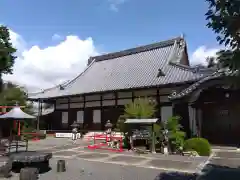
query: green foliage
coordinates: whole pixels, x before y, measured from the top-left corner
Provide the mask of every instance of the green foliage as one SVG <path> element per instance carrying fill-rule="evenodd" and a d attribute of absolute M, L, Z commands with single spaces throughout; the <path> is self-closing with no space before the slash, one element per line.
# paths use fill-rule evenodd
<path fill-rule="evenodd" d="M 8 83 L 4 85 L 8 88 L 4 88 L 2 92 L 1 91 L 0 99 L 0 103 L 3 105 L 14 106 L 18 101 L 18 104 L 25 104 L 26 100 L 26 96 L 24 92 L 24 91 L 20 90 L 22 89 L 16 85 L 10 84 L 12 83 Z"/>
<path fill-rule="evenodd" d="M 137 98 L 132 102 L 128 104 L 125 105 L 124 114 L 125 115 L 120 116 L 120 117 L 117 124 L 117 129 L 118 129 L 122 132 L 126 132 L 131 133 L 130 129 L 133 128 L 129 125 L 124 124 L 124 123 L 127 118 L 134 118 L 139 119 L 150 118 L 154 117 L 156 110 L 155 108 L 156 106 L 155 102 L 148 98 Z"/>
<path fill-rule="evenodd" d="M 151 99 L 147 98 L 140 98 L 136 99 L 132 102 L 126 105 L 125 106 L 125 111 L 124 116 L 127 118 L 136 118 L 138 119 L 151 118 L 153 117 L 156 111 L 155 106 L 156 108 L 156 106 L 155 102 L 151 101 Z"/>
<path fill-rule="evenodd" d="M 183 147 L 185 136 L 186 138 L 186 133 L 180 129 L 182 129 L 182 127 L 179 122 L 180 121 L 180 117 L 178 116 L 173 116 L 169 118 L 166 123 L 166 127 L 168 131 L 169 134 L 168 135 L 170 143 L 173 149 L 176 149 L 174 150 L 181 148 L 179 147 Z"/>
<path fill-rule="evenodd" d="M 155 102 L 150 99 L 146 98 L 139 98 L 137 99 L 136 99 L 132 102 L 126 105 L 125 104 L 124 114 L 120 116 L 117 122 L 115 131 L 119 131 L 125 133 L 129 133 L 126 135 L 125 134 L 124 143 L 125 141 L 124 146 L 126 146 L 126 136 L 129 136 L 130 136 L 132 132 L 131 131 L 132 126 L 128 125 L 123 122 L 125 122 L 127 118 L 135 118 L 139 119 L 150 118 L 154 117 L 155 111 L 156 113 L 155 106 L 156 106 Z M 153 127 L 156 129 L 160 128 L 156 125 Z"/>
<path fill-rule="evenodd" d="M 29 114 L 32 114 L 32 108 L 33 108 L 31 103 L 27 103 L 27 98 L 26 94 L 22 88 L 18 86 L 11 83 L 6 83 L 5 86 L 6 86 L 0 94 L 0 105 L 3 106 L 15 106 L 17 102 L 20 106 L 25 106 L 24 111 L 25 112 Z M 30 119 L 32 120 L 25 120 L 24 123 L 24 127 L 28 127 L 33 126 L 33 124 L 34 120 Z M 10 109 L 6 110 L 9 111 Z"/>
<path fill-rule="evenodd" d="M 36 129 L 32 127 L 28 127 L 24 126 L 22 129 L 22 137 L 27 140 L 31 140 L 35 138 L 44 139 L 46 138 L 46 134 L 45 134 L 41 132 L 36 131 Z M 34 134 L 31 134 L 32 132 Z M 30 134 L 28 134 L 29 132 Z"/>
<path fill-rule="evenodd" d="M 13 70 L 13 66 L 16 58 L 14 55 L 14 54 L 16 51 L 16 50 L 13 46 L 10 39 L 10 34 L 8 28 L 4 26 L 0 25 L 0 82 L 0 92 L 2 89 L 2 83 L 3 85 L 2 78 L 2 74 L 11 74 Z"/>
<path fill-rule="evenodd" d="M 208 1 L 209 8 L 208 12 L 205 14 L 208 21 L 207 27 L 212 29 L 217 35 L 217 41 L 221 44 L 223 44 L 228 47 L 228 50 L 223 50 L 217 53 L 217 60 L 219 64 L 223 67 L 227 67 L 231 70 L 239 70 L 240 68 L 240 12 L 240 1 L 238 0 L 206 0 L 207 3 Z"/>
<path fill-rule="evenodd" d="M 124 115 L 120 115 L 122 116 L 119 116 L 119 118 L 116 124 L 116 126 L 115 131 L 120 132 L 125 132 L 123 133 L 127 132 L 127 126 L 123 123 L 127 120 L 126 119 Z"/>
<path fill-rule="evenodd" d="M 214 68 L 218 69 L 218 65 L 216 57 L 208 57 L 206 58 L 207 64 L 207 68 Z"/>
<path fill-rule="evenodd" d="M 218 40 L 220 44 L 225 44 L 225 46 L 229 45 L 234 49 L 238 47 L 239 47 L 240 38 L 239 35 L 240 23 L 239 25 L 240 19 L 240 1 L 238 0 L 206 0 L 209 6 L 209 11 L 205 14 L 208 21 L 207 27 L 211 28 L 214 32 L 218 34 L 217 39 Z"/>
<path fill-rule="evenodd" d="M 184 144 L 184 147 L 183 147 L 185 151 L 195 151 L 201 156 L 209 156 L 211 153 L 211 147 L 208 141 L 209 140 L 207 140 L 203 138 L 192 138 L 187 140 L 186 140 Z"/>
<path fill-rule="evenodd" d="M 2 92 L 0 94 L 0 105 L 10 106 L 14 106 L 17 103 L 22 106 L 25 106 L 24 111 L 27 113 L 32 114 L 32 105 L 31 103 L 27 103 L 27 96 L 23 89 L 20 87 L 16 85 L 9 82 L 5 84 L 6 88 L 4 88 Z"/>

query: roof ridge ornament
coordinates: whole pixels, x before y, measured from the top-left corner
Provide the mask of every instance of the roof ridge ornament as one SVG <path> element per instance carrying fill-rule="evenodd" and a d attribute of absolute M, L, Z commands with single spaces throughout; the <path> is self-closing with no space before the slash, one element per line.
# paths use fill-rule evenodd
<path fill-rule="evenodd" d="M 165 76 L 165 75 L 161 69 L 159 67 L 157 77 Z"/>
<path fill-rule="evenodd" d="M 59 89 L 62 90 L 66 89 L 64 88 L 63 85 L 59 85 Z"/>

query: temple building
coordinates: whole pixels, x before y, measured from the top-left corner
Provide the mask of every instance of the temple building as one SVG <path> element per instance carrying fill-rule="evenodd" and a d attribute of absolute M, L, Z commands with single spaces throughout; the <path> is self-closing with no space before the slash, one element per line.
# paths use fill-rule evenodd
<path fill-rule="evenodd" d="M 166 120 L 173 115 L 177 115 L 181 116 L 181 123 L 188 136 L 197 135 L 207 138 L 213 143 L 218 144 L 235 144 L 240 138 L 238 131 L 240 124 L 237 118 L 240 113 L 236 110 L 239 99 L 239 91 L 226 85 L 226 71 L 217 71 L 213 69 L 191 67 L 189 62 L 186 41 L 181 37 L 177 37 L 169 40 L 112 53 L 102 55 L 89 58 L 87 68 L 75 78 L 67 83 L 36 93 L 29 94 L 29 100 L 35 101 L 39 102 L 40 108 L 42 103 L 49 103 L 54 105 L 54 112 L 41 116 L 41 110 L 39 110 L 39 114 L 49 130 L 59 131 L 71 129 L 71 125 L 75 120 L 89 130 L 94 131 L 103 130 L 107 120 L 110 120 L 115 125 L 120 115 L 124 113 L 124 105 L 140 97 L 148 97 L 157 103 L 157 108 L 156 117 L 162 121 Z"/>

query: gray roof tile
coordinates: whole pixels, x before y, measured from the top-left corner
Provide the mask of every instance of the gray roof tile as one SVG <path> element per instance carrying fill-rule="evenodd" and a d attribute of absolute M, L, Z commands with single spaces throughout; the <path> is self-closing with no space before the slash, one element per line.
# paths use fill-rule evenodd
<path fill-rule="evenodd" d="M 178 92 L 173 92 L 169 97 L 170 100 L 175 100 L 180 99 L 189 95 L 198 89 L 201 89 L 201 85 L 209 81 L 220 78 L 228 76 L 228 77 L 235 76 L 238 74 L 238 71 L 231 71 L 228 69 L 218 69 L 220 70 L 216 70 L 210 74 L 208 73 L 199 80 L 192 84 L 188 87 L 177 93 Z M 207 72 L 207 69 L 206 70 Z"/>
<path fill-rule="evenodd" d="M 180 65 L 178 64 L 184 51 L 185 44 L 182 38 L 176 38 L 174 39 L 127 50 L 91 58 L 91 62 L 84 72 L 70 82 L 63 85 L 64 90 L 60 90 L 59 86 L 44 91 L 40 93 L 33 94 L 29 94 L 29 99 L 50 98 L 64 96 L 98 92 L 116 90 L 135 88 L 142 88 L 146 87 L 179 83 L 194 81 L 202 77 L 201 73 L 194 72 L 189 66 Z M 160 69 L 163 74 L 164 75 L 158 76 Z"/>

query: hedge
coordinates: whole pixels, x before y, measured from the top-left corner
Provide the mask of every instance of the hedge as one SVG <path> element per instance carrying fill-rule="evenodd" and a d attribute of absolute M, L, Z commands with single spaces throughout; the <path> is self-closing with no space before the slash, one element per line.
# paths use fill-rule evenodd
<path fill-rule="evenodd" d="M 211 147 L 207 139 L 201 138 L 192 138 L 187 140 L 186 140 L 184 144 L 184 148 L 183 146 L 184 151 L 195 151 L 201 156 L 209 156 L 211 153 Z"/>

